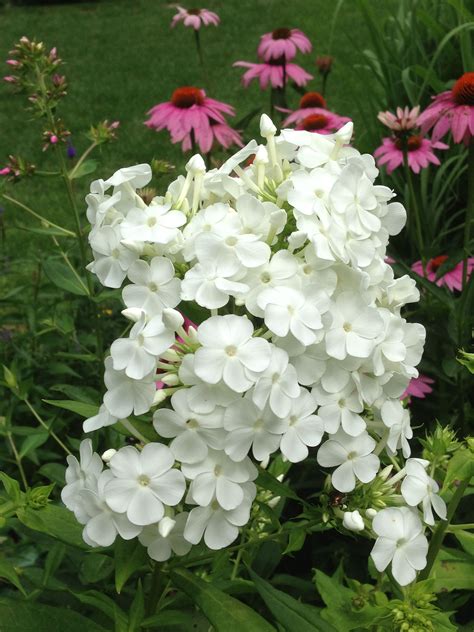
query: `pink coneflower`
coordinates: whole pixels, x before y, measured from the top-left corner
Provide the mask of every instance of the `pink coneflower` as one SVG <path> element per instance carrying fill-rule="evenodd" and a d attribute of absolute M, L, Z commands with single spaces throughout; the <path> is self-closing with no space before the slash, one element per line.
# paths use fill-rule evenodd
<path fill-rule="evenodd" d="M 417 106 L 412 109 L 405 107 L 406 108 L 397 107 L 395 115 L 391 111 L 379 112 L 377 119 L 387 127 L 395 132 L 399 132 L 408 131 L 418 127 L 418 119 L 420 110 L 420 106 Z"/>
<path fill-rule="evenodd" d="M 451 131 L 455 143 L 463 142 L 467 145 L 474 134 L 474 72 L 465 72 L 456 82 L 451 90 L 441 93 L 433 98 L 433 101 L 421 115 L 418 120 L 424 133 L 432 128 L 432 137 L 435 142 Z"/>
<path fill-rule="evenodd" d="M 403 146 L 405 145 L 407 153 L 408 165 L 414 173 L 419 173 L 422 168 L 426 168 L 430 163 L 437 165 L 441 163 L 432 150 L 439 149 L 449 149 L 448 145 L 441 142 L 434 142 L 417 134 L 413 134 L 405 138 L 387 137 L 382 139 L 382 145 L 374 151 L 374 155 L 377 159 L 378 165 L 386 165 L 388 174 L 403 164 L 404 156 Z"/>
<path fill-rule="evenodd" d="M 401 395 L 400 399 L 404 399 L 408 397 L 412 397 L 424 399 L 426 395 L 432 392 L 433 390 L 430 385 L 434 384 L 434 380 L 427 376 L 421 374 L 416 378 L 412 378 L 403 394 Z"/>
<path fill-rule="evenodd" d="M 242 61 L 238 61 L 233 64 L 234 67 L 244 67 L 249 69 L 244 74 L 242 78 L 242 83 L 247 88 L 253 79 L 259 79 L 260 89 L 265 90 L 270 83 L 272 88 L 283 88 L 288 81 L 292 80 L 299 86 L 303 86 L 314 77 L 308 73 L 302 68 L 296 64 L 290 63 L 285 63 L 283 57 L 278 60 L 273 60 L 267 63 L 253 63 Z"/>
<path fill-rule="evenodd" d="M 287 63 L 295 57 L 298 49 L 305 54 L 311 52 L 312 48 L 311 43 L 304 33 L 298 29 L 279 28 L 262 36 L 258 48 L 258 56 L 267 62 L 283 57 Z"/>
<path fill-rule="evenodd" d="M 448 255 L 441 255 L 429 260 L 425 266 L 426 277 L 429 281 L 434 282 L 439 286 L 446 286 L 451 291 L 457 290 L 461 292 L 463 283 L 463 261 L 459 262 L 455 267 L 437 278 L 439 267 L 448 260 Z M 421 261 L 417 261 L 411 266 L 412 270 L 421 276 L 424 276 L 423 266 Z M 467 258 L 467 273 L 468 279 L 474 268 L 474 257 Z"/>
<path fill-rule="evenodd" d="M 202 9 L 197 8 L 195 9 L 185 9 L 181 7 L 177 7 L 179 12 L 173 17 L 171 24 L 172 28 L 176 26 L 179 22 L 183 22 L 183 26 L 191 28 L 197 31 L 203 26 L 213 25 L 218 26 L 220 22 L 219 16 L 215 13 L 204 8 Z"/>
<path fill-rule="evenodd" d="M 235 116 L 235 112 L 233 107 L 222 102 L 207 97 L 203 89 L 192 87 L 181 87 L 174 91 L 170 101 L 156 105 L 147 113 L 151 116 L 144 124 L 157 131 L 166 129 L 170 132 L 172 143 L 182 142 L 183 152 L 191 148 L 193 142 L 198 144 L 201 152 L 205 153 L 209 152 L 213 144 L 214 140 L 226 147 L 233 143 L 242 146 L 240 135 L 229 127 L 223 115 Z"/>
<path fill-rule="evenodd" d="M 340 116 L 326 109 L 326 102 L 323 96 L 317 92 L 308 92 L 300 98 L 299 108 L 288 116 L 281 124 L 285 127 L 296 123 L 296 129 L 303 129 L 320 133 L 331 133 L 337 130 L 350 120 L 349 118 Z"/>

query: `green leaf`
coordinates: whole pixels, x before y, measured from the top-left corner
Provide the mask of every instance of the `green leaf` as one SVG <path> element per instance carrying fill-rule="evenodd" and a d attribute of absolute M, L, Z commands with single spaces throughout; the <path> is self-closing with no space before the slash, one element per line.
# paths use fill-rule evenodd
<path fill-rule="evenodd" d="M 85 296 L 89 295 L 88 289 L 85 281 L 76 274 L 66 265 L 55 260 L 50 259 L 43 262 L 43 268 L 47 276 L 53 284 L 60 288 L 76 295 Z"/>
<path fill-rule="evenodd" d="M 474 563 L 474 557 L 461 551 L 454 549 L 442 549 L 438 555 L 432 570 L 429 581 L 433 581 L 433 592 L 444 592 L 454 590 L 474 590 L 474 575 L 473 571 Z"/>
<path fill-rule="evenodd" d="M 283 553 L 285 555 L 289 553 L 299 551 L 303 547 L 306 537 L 305 528 L 298 528 L 298 524 L 295 524 L 295 528 L 289 532 L 289 537 L 288 544 L 286 548 Z"/>
<path fill-rule="evenodd" d="M 124 611 L 117 605 L 113 599 L 101 592 L 93 590 L 80 593 L 76 592 L 71 593 L 82 603 L 86 604 L 98 610 L 103 613 L 113 621 L 118 621 L 121 626 L 126 626 L 128 619 Z"/>
<path fill-rule="evenodd" d="M 89 550 L 82 537 L 82 528 L 75 518 L 72 512 L 63 507 L 51 504 L 39 509 L 33 509 L 28 507 L 18 510 L 17 515 L 20 521 L 30 529 L 44 533 L 67 544 L 86 550 Z"/>
<path fill-rule="evenodd" d="M 457 530 L 452 533 L 460 543 L 462 547 L 466 552 L 474 557 L 474 533 L 464 530 Z"/>
<path fill-rule="evenodd" d="M 77 169 L 75 167 L 68 173 L 69 179 L 77 179 L 95 172 L 98 166 L 99 162 L 94 159 L 88 159 L 81 163 Z"/>
<path fill-rule="evenodd" d="M 110 556 L 94 552 L 91 552 L 89 555 L 85 556 L 81 564 L 79 574 L 79 580 L 85 585 L 98 582 L 106 578 L 111 575 L 114 569 L 114 561 Z"/>
<path fill-rule="evenodd" d="M 2 482 L 9 499 L 16 503 L 20 502 L 22 494 L 19 483 L 15 480 L 10 477 L 4 472 L 0 472 L 0 481 Z"/>
<path fill-rule="evenodd" d="M 287 632 L 336 632 L 336 628 L 321 618 L 317 608 L 302 603 L 286 593 L 280 590 L 274 588 L 267 582 L 254 573 L 252 570 L 248 570 L 257 590 L 277 622 L 281 624 Z"/>
<path fill-rule="evenodd" d="M 367 629 L 388 613 L 387 608 L 383 606 L 373 606 L 367 604 L 360 609 L 355 610 L 352 605 L 352 599 L 356 596 L 355 592 L 344 586 L 333 577 L 328 576 L 316 569 L 315 575 L 316 587 L 327 607 L 326 609 L 322 611 L 322 616 L 338 629 L 342 632 L 347 632 L 354 629 Z"/>
<path fill-rule="evenodd" d="M 145 549 L 137 540 L 129 541 L 118 539 L 115 545 L 115 584 L 116 590 L 119 594 L 131 575 L 143 566 L 147 561 L 148 557 Z"/>
<path fill-rule="evenodd" d="M 134 598 L 129 610 L 129 628 L 130 632 L 132 632 L 139 629 L 144 617 L 145 611 L 144 597 L 142 585 L 141 581 L 139 579 L 137 589 L 135 592 Z"/>
<path fill-rule="evenodd" d="M 94 417 L 98 412 L 99 406 L 77 401 L 69 400 L 48 400 L 44 399 L 43 401 L 48 404 L 57 407 L 73 412 L 85 418 Z"/>
<path fill-rule="evenodd" d="M 209 632 L 210 628 L 210 624 L 208 620 L 202 613 L 195 610 L 189 612 L 168 609 L 146 618 L 141 624 L 141 629 L 150 629 L 161 632 L 187 632 L 192 630 L 194 632 Z"/>
<path fill-rule="evenodd" d="M 0 597 L 0 625 L 1 632 L 65 632 L 104 632 L 108 632 L 92 620 L 81 615 L 69 609 L 54 607 L 35 602 L 22 601 Z"/>
<path fill-rule="evenodd" d="M 469 479 L 474 475 L 474 462 L 473 453 L 467 448 L 462 446 L 458 449 L 450 460 L 448 466 L 445 478 L 443 483 L 442 492 L 446 491 L 451 486 L 453 482 L 457 480 L 459 481 Z"/>
<path fill-rule="evenodd" d="M 17 572 L 13 564 L 4 558 L 0 556 L 0 578 L 5 579 L 13 585 L 26 597 L 26 593 L 22 585 Z"/>
<path fill-rule="evenodd" d="M 60 566 L 64 558 L 66 552 L 66 548 L 64 544 L 60 542 L 56 542 L 49 551 L 46 558 L 44 570 L 43 581 L 43 585 L 47 585 L 50 577 L 53 576 Z"/>
<path fill-rule="evenodd" d="M 32 451 L 44 444 L 48 439 L 50 435 L 46 432 L 41 432 L 26 437 L 22 444 L 20 448 L 19 453 L 20 459 L 26 456 Z"/>
<path fill-rule="evenodd" d="M 183 569 L 176 569 L 170 574 L 174 585 L 188 595 L 199 607 L 214 627 L 217 632 L 275 632 L 275 628 L 256 612 L 246 605 L 216 588 L 212 585 Z"/>
<path fill-rule="evenodd" d="M 259 467 L 257 480 L 255 481 L 257 485 L 272 492 L 277 496 L 291 498 L 300 502 L 304 503 L 288 486 L 281 482 L 269 472 Z"/>

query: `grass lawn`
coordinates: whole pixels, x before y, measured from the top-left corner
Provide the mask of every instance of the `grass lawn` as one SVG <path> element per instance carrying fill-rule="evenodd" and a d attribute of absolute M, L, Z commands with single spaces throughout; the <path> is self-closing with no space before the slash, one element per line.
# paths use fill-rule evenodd
<path fill-rule="evenodd" d="M 143 125 L 147 109 L 169 98 L 174 88 L 183 85 L 202 85 L 200 68 L 196 57 L 193 32 L 180 26 L 171 31 L 170 21 L 175 9 L 159 0 L 114 0 L 100 2 L 36 7 L 30 6 L 0 9 L 0 59 L 6 59 L 8 50 L 22 35 L 43 40 L 49 46 L 56 46 L 66 65 L 64 70 L 69 82 L 69 94 L 61 106 L 61 113 L 78 151 L 84 150 L 88 143 L 83 134 L 90 124 L 105 119 L 121 121 L 119 141 L 102 149 L 100 170 L 78 182 L 77 195 L 82 199 L 92 177 L 108 177 L 116 168 L 157 158 L 166 159 L 181 168 L 185 161 L 179 146 L 172 146 L 166 132 L 154 133 Z M 295 61 L 316 75 L 314 61 L 316 55 L 331 53 L 335 58 L 335 69 L 329 79 L 328 101 L 330 109 L 353 118 L 355 122 L 359 147 L 364 143 L 364 125 L 357 111 L 354 93 L 362 97 L 368 86 L 360 86 L 352 69 L 359 55 L 354 43 L 362 48 L 369 39 L 357 1 L 344 2 L 336 23 L 331 41 L 331 23 L 337 3 L 327 0 L 206 0 L 206 6 L 218 12 L 223 23 L 217 28 L 209 27 L 201 31 L 205 58 L 209 69 L 212 96 L 235 106 L 238 120 L 260 104 L 266 109 L 269 102 L 269 92 L 261 92 L 256 84 L 245 90 L 239 81 L 244 69 L 231 67 L 235 60 L 256 61 L 256 48 L 261 34 L 281 26 L 300 27 L 313 41 L 314 51 L 310 56 L 299 56 Z M 0 165 L 9 153 L 22 155 L 45 169 L 54 168 L 52 155 L 41 153 L 42 122 L 29 120 L 23 97 L 12 95 L 9 86 L 0 84 Z M 9 284 L 15 274 L 25 274 L 24 257 L 15 261 L 18 251 L 42 257 L 50 242 L 46 239 L 18 229 L 17 224 L 29 225 L 32 221 L 20 211 L 4 203 L 4 251 L 11 260 Z M 13 186 L 13 194 L 52 220 L 73 227 L 61 183 L 49 179 L 35 178 Z M 392 4 L 373 1 L 373 9 L 383 13 Z M 317 75 L 307 88 L 320 90 L 320 79 Z M 289 103 L 296 106 L 298 95 L 289 89 Z M 257 133 L 257 119 L 246 133 L 249 137 Z"/>

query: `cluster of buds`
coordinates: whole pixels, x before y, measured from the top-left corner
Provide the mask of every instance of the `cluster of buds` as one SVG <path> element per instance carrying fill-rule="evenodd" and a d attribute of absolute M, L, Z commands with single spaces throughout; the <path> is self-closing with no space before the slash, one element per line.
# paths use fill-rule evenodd
<path fill-rule="evenodd" d="M 164 175 L 170 174 L 174 171 L 176 167 L 172 164 L 165 160 L 161 160 L 159 159 L 153 158 L 151 162 L 151 167 L 153 175 L 157 177 Z"/>
<path fill-rule="evenodd" d="M 54 130 L 48 129 L 44 131 L 42 136 L 43 142 L 43 151 L 46 151 L 50 147 L 56 145 L 60 143 L 66 143 L 71 135 L 71 132 L 65 128 L 61 120 L 59 118 L 56 122 Z"/>
<path fill-rule="evenodd" d="M 19 180 L 20 178 L 33 175 L 36 169 L 35 165 L 20 157 L 9 155 L 9 159 L 7 165 L 0 169 L 0 175 L 12 182 Z"/>
<path fill-rule="evenodd" d="M 99 123 L 95 126 L 91 126 L 90 130 L 86 135 L 89 139 L 97 145 L 103 144 L 111 141 L 117 139 L 117 130 L 120 125 L 120 121 L 114 121 L 110 123 L 108 120 L 103 120 L 105 121 Z"/>
<path fill-rule="evenodd" d="M 38 116 L 44 115 L 47 110 L 54 109 L 58 103 L 67 93 L 67 85 L 66 78 L 57 72 L 58 68 L 62 63 L 55 47 L 48 51 L 43 42 L 31 41 L 24 35 L 9 53 L 10 57 L 6 62 L 11 73 L 4 77 L 4 81 L 15 86 L 18 92 L 25 93 L 33 105 L 33 109 Z"/>

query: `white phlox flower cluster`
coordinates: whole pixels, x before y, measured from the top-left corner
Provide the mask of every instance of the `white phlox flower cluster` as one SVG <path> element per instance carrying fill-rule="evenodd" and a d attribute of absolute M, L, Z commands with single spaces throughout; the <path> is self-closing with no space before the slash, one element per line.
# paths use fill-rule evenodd
<path fill-rule="evenodd" d="M 99 413 L 84 423 L 86 433 L 120 421 L 143 442 L 140 447 L 127 446 L 108 456 L 104 467 L 88 438 L 81 446 L 81 462 L 70 456 L 63 500 L 84 526 L 84 539 L 93 546 L 107 546 L 119 535 L 126 539 L 138 537 L 155 561 L 185 554 L 202 539 L 211 550 L 228 546 L 247 522 L 256 493 L 257 464 L 279 453 L 292 464 L 305 460 L 312 449 L 320 466 L 331 472 L 334 489 L 347 493 L 374 480 L 380 469 L 380 454 L 410 456 L 411 419 L 399 399 L 411 378 L 416 377 L 426 335 L 422 325 L 409 323 L 400 315 L 403 306 L 420 298 L 414 283 L 408 276 L 397 279 L 384 258 L 389 237 L 402 231 L 407 213 L 389 188 L 373 183 L 378 173 L 373 158 L 351 147 L 352 123 L 330 136 L 284 129 L 279 136 L 267 115 L 262 115 L 261 129 L 265 144 L 252 141 L 219 167 L 208 171 L 198 154 L 187 162 L 185 176 L 179 176 L 162 195 L 145 204 L 139 190 L 151 180 L 151 168 L 143 164 L 118 170 L 110 179 L 93 181 L 87 200 L 93 261 L 88 267 L 105 287 L 123 288 L 124 316 L 132 322 L 127 336 L 114 341 L 105 363 L 105 395 Z M 390 509 L 396 530 L 386 528 L 383 509 L 374 519 L 373 531 L 379 536 L 373 555 L 377 567 L 385 567 L 392 558 L 396 578 L 402 553 L 395 559 L 385 544 L 395 533 L 411 544 L 403 549 L 406 558 L 418 547 L 413 569 L 421 568 L 423 528 L 416 506 L 428 524 L 433 522 L 431 507 L 442 516 L 442 503 L 423 463 L 409 459 L 400 497 L 406 506 Z M 131 417 L 149 413 L 158 438 L 150 443 L 134 431 Z M 357 513 L 344 519 L 344 527 L 370 530 L 370 520 Z M 198 313 L 199 326 L 186 317 Z"/>

